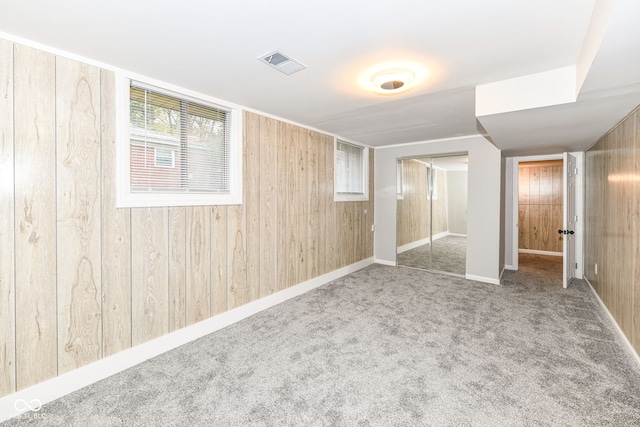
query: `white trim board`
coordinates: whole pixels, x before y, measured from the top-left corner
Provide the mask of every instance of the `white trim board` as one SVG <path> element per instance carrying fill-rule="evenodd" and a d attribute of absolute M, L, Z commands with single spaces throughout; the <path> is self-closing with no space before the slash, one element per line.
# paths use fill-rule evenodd
<path fill-rule="evenodd" d="M 555 256 L 562 257 L 564 253 L 560 252 L 543 251 L 539 250 L 521 249 L 518 249 L 518 253 L 536 254 L 539 255 Z"/>
<path fill-rule="evenodd" d="M 640 355 L 638 354 L 629 340 L 623 332 L 619 325 L 599 296 L 591 283 L 585 276 L 584 278 L 585 282 L 588 284 L 590 289 L 602 308 L 603 308 L 613 325 L 618 334 L 625 345 L 626 349 L 638 365 L 640 368 Z"/>
<path fill-rule="evenodd" d="M 374 258 L 369 258 L 307 281 L 292 287 L 187 327 L 181 329 L 102 359 L 35 385 L 0 398 L 0 422 L 10 419 L 28 410 L 25 402 L 36 408 L 134 366 L 152 358 L 233 324 L 269 308 L 310 291 L 327 283 L 373 264 Z"/>
<path fill-rule="evenodd" d="M 397 248 L 397 254 L 399 254 L 418 247 L 430 243 L 430 238 L 428 237 L 423 239 L 412 242 Z M 444 237 L 451 235 L 456 236 L 465 236 L 467 235 L 452 234 L 448 232 L 443 232 L 437 234 L 433 236 L 433 240 L 437 240 Z"/>
<path fill-rule="evenodd" d="M 473 281 L 475 281 L 492 284 L 499 285 L 501 284 L 500 279 L 496 279 L 479 276 L 469 274 L 465 274 L 465 279 Z"/>
<path fill-rule="evenodd" d="M 385 260 L 379 259 L 375 259 L 375 263 L 388 266 L 393 266 L 393 267 L 397 266 L 397 263 L 394 261 Z"/>

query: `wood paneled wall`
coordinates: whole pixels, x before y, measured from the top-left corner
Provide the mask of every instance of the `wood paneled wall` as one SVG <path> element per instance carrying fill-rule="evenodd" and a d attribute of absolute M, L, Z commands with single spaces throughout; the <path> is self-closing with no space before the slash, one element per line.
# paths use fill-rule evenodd
<path fill-rule="evenodd" d="M 636 109 L 586 152 L 586 201 L 585 274 L 588 279 L 636 351 L 640 354 L 640 149 L 640 110 Z M 599 267 L 596 275 L 595 263 Z"/>
<path fill-rule="evenodd" d="M 426 175 L 427 171 L 425 163 L 415 160 L 408 159 L 402 160 L 403 198 L 398 200 L 397 211 L 397 243 L 398 247 L 429 237 L 429 222 L 431 205 L 427 195 Z M 440 169 L 433 169 L 437 175 L 438 193 L 438 198 L 433 201 L 433 235 L 448 231 L 447 210 L 446 172 Z"/>
<path fill-rule="evenodd" d="M 0 395 L 6 395 L 91 362 L 342 267 L 373 256 L 373 150 L 370 150 L 370 200 L 365 202 L 333 202 L 334 152 L 332 137 L 252 113 L 244 113 L 244 198 L 243 205 L 188 207 L 115 209 L 115 86 L 114 73 L 0 39 Z"/>
<path fill-rule="evenodd" d="M 519 218 L 518 224 L 519 242 L 519 249 L 524 249 L 551 252 L 562 252 L 562 236 L 556 231 L 563 228 L 563 183 L 562 160 L 520 163 L 518 180 L 519 184 L 518 212 Z"/>

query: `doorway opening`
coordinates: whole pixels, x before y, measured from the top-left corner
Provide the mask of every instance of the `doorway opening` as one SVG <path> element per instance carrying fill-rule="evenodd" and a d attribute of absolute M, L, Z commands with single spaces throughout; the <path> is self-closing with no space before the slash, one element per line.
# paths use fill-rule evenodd
<path fill-rule="evenodd" d="M 468 154 L 461 154 L 397 159 L 397 265 L 427 270 L 464 277 L 466 272 L 467 196 L 468 168 Z"/>
<path fill-rule="evenodd" d="M 555 155 L 514 159 L 513 214 L 513 247 L 512 268 L 518 270 L 520 261 L 526 261 L 526 268 L 555 268 L 560 270 L 559 281 L 566 288 L 574 278 L 581 277 L 581 263 L 582 251 L 581 247 L 582 243 L 582 206 L 581 200 L 583 196 L 581 188 L 583 153 L 564 153 Z M 546 267 L 541 263 L 545 258 L 548 262 Z"/>

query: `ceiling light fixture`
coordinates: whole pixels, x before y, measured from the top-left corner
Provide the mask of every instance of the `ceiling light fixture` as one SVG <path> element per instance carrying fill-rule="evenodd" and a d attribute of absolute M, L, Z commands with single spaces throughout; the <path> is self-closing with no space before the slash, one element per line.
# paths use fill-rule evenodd
<path fill-rule="evenodd" d="M 426 68 L 415 63 L 407 62 L 391 62 L 377 65 L 366 70 L 359 76 L 358 81 L 361 87 L 379 94 L 396 94 L 405 92 L 425 80 L 428 74 Z"/>

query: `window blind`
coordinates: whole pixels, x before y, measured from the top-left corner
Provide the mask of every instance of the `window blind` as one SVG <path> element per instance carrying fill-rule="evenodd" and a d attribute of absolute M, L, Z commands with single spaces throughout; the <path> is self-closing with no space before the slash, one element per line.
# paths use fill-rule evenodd
<path fill-rule="evenodd" d="M 345 194 L 364 194 L 364 179 L 363 156 L 363 147 L 356 146 L 342 141 L 337 141 L 336 146 L 336 172 L 335 183 L 337 192 Z"/>
<path fill-rule="evenodd" d="M 138 85 L 132 82 L 130 89 L 130 176 L 132 193 L 156 192 L 165 193 L 205 193 L 228 194 L 230 189 L 230 112 L 222 108 L 193 101 Z"/>

